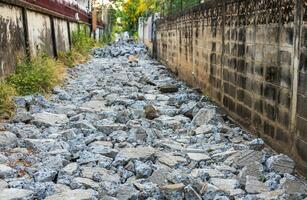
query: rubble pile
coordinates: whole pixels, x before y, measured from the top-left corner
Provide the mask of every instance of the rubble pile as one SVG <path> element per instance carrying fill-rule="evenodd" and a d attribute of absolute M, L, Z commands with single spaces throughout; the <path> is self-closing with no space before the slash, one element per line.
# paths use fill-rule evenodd
<path fill-rule="evenodd" d="M 143 46 L 128 42 L 121 42 L 93 51 L 94 59 L 88 63 L 80 65 L 70 70 L 64 88 L 54 87 L 53 94 L 47 100 L 41 95 L 24 96 L 15 98 L 17 108 L 15 118 L 1 125 L 0 140 L 0 200 L 5 199 L 90 200 L 94 199 L 115 200 L 141 199 L 154 200 L 178 200 L 182 199 L 193 200 L 242 200 L 275 199 L 284 200 L 293 199 L 298 200 L 306 198 L 306 182 L 295 174 L 295 165 L 292 159 L 285 155 L 278 155 L 266 147 L 261 139 L 255 138 L 227 120 L 224 114 L 206 98 L 177 79 L 162 65 L 145 55 L 146 50 Z"/>

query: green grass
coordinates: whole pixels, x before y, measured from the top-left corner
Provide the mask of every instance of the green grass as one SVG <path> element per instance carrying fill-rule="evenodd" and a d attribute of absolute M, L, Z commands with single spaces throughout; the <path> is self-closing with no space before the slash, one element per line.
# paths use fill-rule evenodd
<path fill-rule="evenodd" d="M 65 75 L 66 67 L 72 67 L 77 64 L 86 62 L 90 57 L 90 53 L 92 49 L 97 44 L 83 28 L 78 31 L 72 33 L 72 49 L 68 52 L 58 52 L 58 59 L 55 59 L 45 54 L 40 54 L 34 58 L 23 58 L 17 64 L 15 73 L 6 78 L 4 81 L 0 82 L 0 119 L 6 119 L 12 116 L 14 109 L 13 96 L 20 95 L 29 95 L 37 93 L 47 95 L 57 85 L 61 84 Z M 104 37 L 103 43 L 109 41 L 108 35 Z"/>
<path fill-rule="evenodd" d="M 65 72 L 65 68 L 62 62 L 56 60 L 44 54 L 43 54 L 31 59 L 25 59 L 18 63 L 15 73 L 11 75 L 6 79 L 7 83 L 15 88 L 18 95 L 28 95 L 36 93 L 46 94 L 50 92 L 54 86 L 60 84 L 64 76 Z"/>
<path fill-rule="evenodd" d="M 90 53 L 92 49 L 93 48 L 94 48 L 96 44 L 94 39 L 89 36 L 85 31 L 81 29 L 81 30 L 73 32 L 72 35 L 72 49 L 68 52 L 59 52 L 58 55 L 58 59 L 66 65 L 66 66 L 71 67 L 75 66 L 77 64 L 83 63 L 87 61 L 90 57 Z"/>
<path fill-rule="evenodd" d="M 12 116 L 13 112 L 15 107 L 14 108 L 13 98 L 16 94 L 15 88 L 8 84 L 4 82 L 0 82 L 0 120 L 8 118 Z"/>

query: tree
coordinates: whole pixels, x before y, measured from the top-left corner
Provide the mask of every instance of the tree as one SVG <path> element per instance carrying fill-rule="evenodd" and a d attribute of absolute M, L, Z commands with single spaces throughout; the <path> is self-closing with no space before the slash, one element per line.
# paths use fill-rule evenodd
<path fill-rule="evenodd" d="M 137 32 L 138 24 L 138 19 L 141 17 L 146 17 L 154 13 L 155 12 L 159 11 L 159 5 L 157 0 L 117 0 L 116 2 L 116 6 L 117 10 L 116 15 L 118 19 L 117 22 L 117 26 L 119 26 L 117 29 L 121 31 L 127 31 L 132 35 Z"/>

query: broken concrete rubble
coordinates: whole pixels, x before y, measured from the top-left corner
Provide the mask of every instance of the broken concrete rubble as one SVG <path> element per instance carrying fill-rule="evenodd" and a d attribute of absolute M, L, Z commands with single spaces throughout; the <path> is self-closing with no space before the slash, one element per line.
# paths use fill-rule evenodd
<path fill-rule="evenodd" d="M 172 76 L 166 67 L 148 57 L 144 52 L 148 51 L 141 45 L 130 42 L 121 42 L 93 50 L 94 59 L 68 70 L 68 76 L 62 88 L 55 88 L 53 94 L 47 99 L 39 94 L 16 98 L 16 108 L 27 113 L 17 113 L 15 120 L 5 121 L 0 136 L 0 199 L 21 199 L 30 200 L 35 199 L 60 200 L 73 199 L 92 200 L 96 199 L 117 200 L 137 199 L 160 200 L 182 199 L 195 200 L 205 199 L 212 200 L 294 199 L 302 200 L 306 197 L 305 180 L 294 174 L 294 163 L 288 157 L 269 151 L 260 138 L 255 138 L 236 125 L 228 121 L 227 117 L 221 117 L 219 108 L 200 94 Z"/>

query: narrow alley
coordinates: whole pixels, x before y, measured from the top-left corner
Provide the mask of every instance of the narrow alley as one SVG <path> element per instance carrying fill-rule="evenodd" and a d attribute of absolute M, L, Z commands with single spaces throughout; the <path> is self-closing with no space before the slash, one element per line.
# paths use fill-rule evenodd
<path fill-rule="evenodd" d="M 10 121 L 3 124 L 4 134 L 0 135 L 0 189 L 0 200 L 18 199 L 77 200 L 101 199 L 108 200 L 133 200 L 140 199 L 157 200 L 162 199 L 213 200 L 242 199 L 240 200 L 269 199 L 297 200 L 306 198 L 306 182 L 295 173 L 294 161 L 286 155 L 277 154 L 263 144 L 262 140 L 253 136 L 231 122 L 223 112 L 206 97 L 179 80 L 162 65 L 148 56 L 143 46 L 127 42 L 119 42 L 101 49 L 93 50 L 93 60 L 69 69 L 64 86 L 54 88 L 53 93 L 47 100 L 42 96 L 36 95 L 15 98 L 17 109 L 15 117 Z"/>

